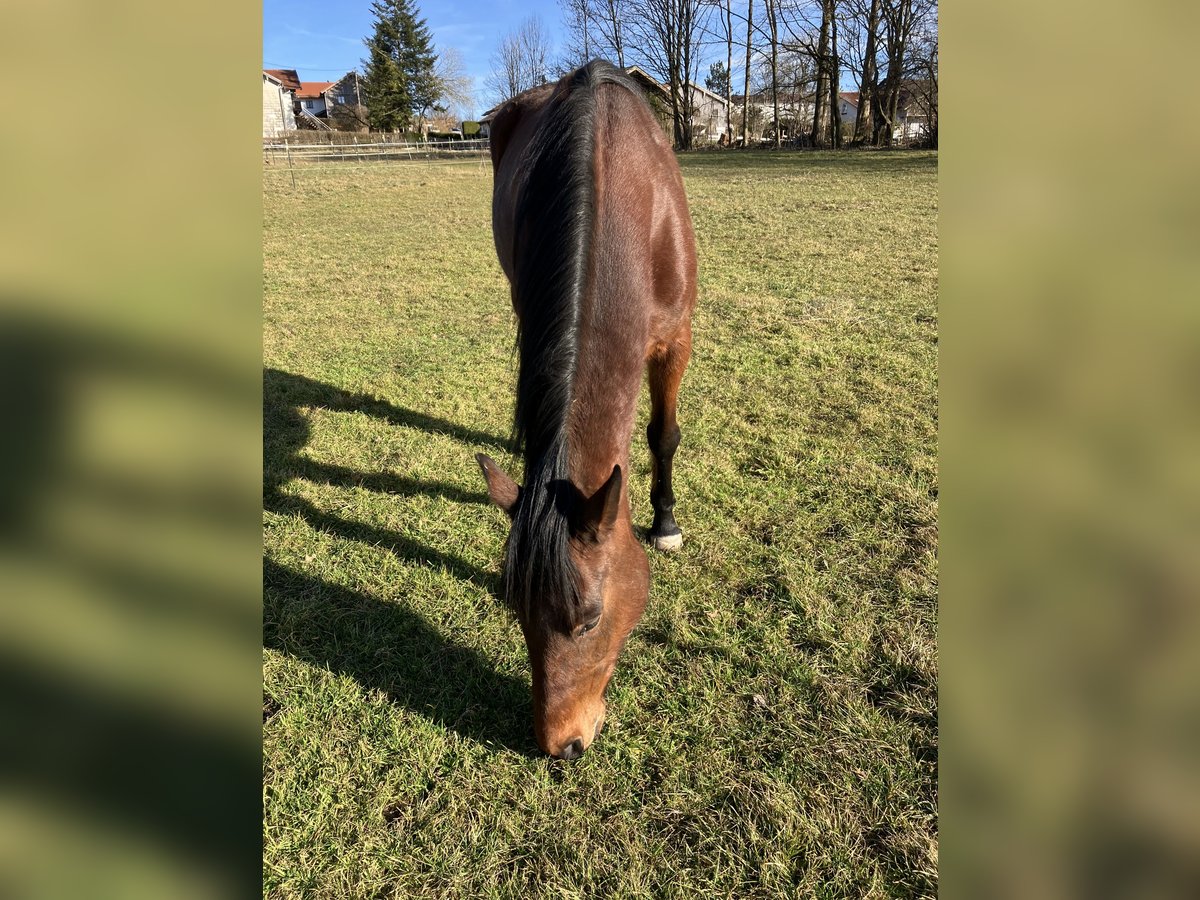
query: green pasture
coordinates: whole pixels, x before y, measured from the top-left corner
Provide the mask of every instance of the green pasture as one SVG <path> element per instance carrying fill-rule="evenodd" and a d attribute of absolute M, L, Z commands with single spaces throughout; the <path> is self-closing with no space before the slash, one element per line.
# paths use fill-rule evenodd
<path fill-rule="evenodd" d="M 650 604 L 616 668 L 605 732 L 577 763 L 541 756 L 532 737 L 527 658 L 519 627 L 495 596 L 506 517 L 488 504 L 473 454 L 484 450 L 516 474 L 520 466 L 507 449 L 514 381 L 513 316 L 490 236 L 491 167 L 475 161 L 332 165 L 264 173 L 264 896 L 275 898 L 490 897 L 934 897 L 937 889 L 937 153 L 696 153 L 681 158 L 700 251 L 700 289 L 692 363 L 683 383 L 675 488 L 685 547 L 675 556 L 653 555 Z M 649 457 L 637 439 L 630 473 L 636 525 L 649 526 Z"/>

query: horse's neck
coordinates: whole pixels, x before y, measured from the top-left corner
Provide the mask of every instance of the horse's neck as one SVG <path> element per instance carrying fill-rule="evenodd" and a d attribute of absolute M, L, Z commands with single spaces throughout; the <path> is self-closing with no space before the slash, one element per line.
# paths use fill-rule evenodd
<path fill-rule="evenodd" d="M 627 335 L 613 335 L 609 329 L 591 328 L 586 319 L 581 325 L 581 338 L 572 393 L 572 405 L 568 420 L 568 445 L 572 480 L 586 495 L 594 492 L 610 477 L 614 465 L 620 465 L 627 473 L 632 431 L 635 419 L 642 372 L 642 346 Z"/>

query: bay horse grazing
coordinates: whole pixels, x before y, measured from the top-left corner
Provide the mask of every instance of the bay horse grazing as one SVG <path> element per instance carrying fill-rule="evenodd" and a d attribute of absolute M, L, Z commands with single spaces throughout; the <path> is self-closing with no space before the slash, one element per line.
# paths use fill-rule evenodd
<path fill-rule="evenodd" d="M 531 662 L 535 735 L 543 751 L 568 760 L 581 755 L 601 730 L 605 712 L 604 694 L 621 648 L 644 611 L 649 591 L 649 561 L 632 528 L 627 478 L 630 445 L 643 369 L 648 367 L 652 410 L 647 434 L 653 462 L 651 544 L 659 550 L 677 550 L 683 538 L 673 516 L 672 460 L 681 437 L 675 413 L 679 386 L 690 355 L 697 266 L 694 238 L 680 171 L 667 138 L 636 84 L 607 62 L 594 61 L 556 82 L 521 94 L 500 109 L 490 129 L 494 173 L 493 230 L 500 263 L 509 281 L 518 325 L 519 369 L 513 430 L 524 455 L 524 484 L 519 486 L 488 457 L 478 455 L 491 499 L 512 518 L 504 562 L 504 590 L 522 626 Z"/>

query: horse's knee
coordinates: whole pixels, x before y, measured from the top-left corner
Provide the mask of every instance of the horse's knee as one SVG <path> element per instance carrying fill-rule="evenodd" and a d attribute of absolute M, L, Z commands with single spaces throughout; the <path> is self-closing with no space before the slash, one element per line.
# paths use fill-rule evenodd
<path fill-rule="evenodd" d="M 649 448 L 656 458 L 660 459 L 672 457 L 681 442 L 681 430 L 677 424 L 673 424 L 668 428 L 664 428 L 661 423 L 657 423 L 652 421 L 647 429 L 647 437 Z"/>

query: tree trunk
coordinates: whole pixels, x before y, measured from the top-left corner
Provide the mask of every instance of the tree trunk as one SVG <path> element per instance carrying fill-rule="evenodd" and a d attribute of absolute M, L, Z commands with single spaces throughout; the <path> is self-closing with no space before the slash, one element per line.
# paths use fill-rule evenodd
<path fill-rule="evenodd" d="M 774 120 L 774 147 L 779 150 L 782 144 L 781 139 L 781 130 L 779 110 L 778 83 L 778 0 L 766 0 L 766 9 L 770 31 L 772 64 L 771 73 L 771 85 Z"/>
<path fill-rule="evenodd" d="M 748 0 L 747 21 L 746 56 L 744 79 L 744 92 L 742 134 L 743 147 L 749 147 L 748 121 L 750 98 L 749 94 L 751 63 L 751 54 L 753 23 L 753 0 Z"/>
<path fill-rule="evenodd" d="M 874 96 L 878 90 L 876 58 L 880 0 L 872 0 L 867 26 L 866 42 L 855 126 L 854 141 L 859 144 L 866 140 L 868 130 L 871 126 Z"/>
<path fill-rule="evenodd" d="M 679 18 L 679 0 L 671 0 L 668 4 L 670 11 L 669 15 L 674 19 L 674 31 L 669 33 L 669 38 L 672 48 L 669 60 L 671 85 L 675 120 L 675 144 L 677 149 L 681 150 L 686 149 L 682 86 L 680 75 L 680 63 L 682 39 L 681 34 L 681 24 Z"/>
<path fill-rule="evenodd" d="M 828 0 L 822 0 L 822 19 L 816 57 L 817 80 L 814 101 L 814 111 L 811 138 L 812 145 L 816 147 L 824 145 L 824 126 L 826 117 L 824 106 L 828 99 L 829 85 L 827 62 L 829 38 Z"/>
<path fill-rule="evenodd" d="M 728 143 L 732 145 L 733 141 L 732 106 L 732 50 L 733 44 L 732 21 L 732 0 L 726 0 L 727 57 L 726 74 L 726 96 L 725 100 L 726 110 L 726 126 L 725 131 Z"/>
<path fill-rule="evenodd" d="M 886 36 L 888 63 L 888 73 L 879 93 L 883 94 L 878 104 L 873 105 L 873 112 L 877 112 L 881 121 L 875 121 L 875 144 L 889 147 L 893 145 L 895 125 L 898 113 L 899 96 L 902 85 L 904 59 L 907 46 L 907 40 L 912 27 L 912 0 L 888 0 L 885 12 Z"/>
<path fill-rule="evenodd" d="M 692 38 L 694 22 L 694 7 L 693 0 L 679 0 L 679 39 L 681 78 L 681 99 L 683 107 L 683 150 L 692 150 L 693 138 L 693 102 L 691 60 Z"/>
<path fill-rule="evenodd" d="M 671 94 L 672 116 L 673 123 L 674 141 L 676 149 L 684 149 L 680 96 L 680 86 L 676 67 L 671 65 L 669 83 Z"/>
<path fill-rule="evenodd" d="M 890 88 L 890 74 L 882 83 L 877 85 L 871 97 L 872 133 L 872 145 L 882 147 L 885 143 L 885 134 L 887 137 L 886 142 L 890 142 L 890 123 L 887 117 L 886 96 Z"/>
<path fill-rule="evenodd" d="M 830 48 L 828 74 L 830 85 L 830 110 L 831 146 L 837 150 L 841 145 L 840 82 L 840 62 L 838 53 L 836 11 L 836 0 L 824 0 L 829 12 L 830 30 Z"/>
<path fill-rule="evenodd" d="M 582 19 L 583 55 L 585 64 L 591 60 L 589 25 L 591 14 L 587 0 L 582 3 Z"/>

